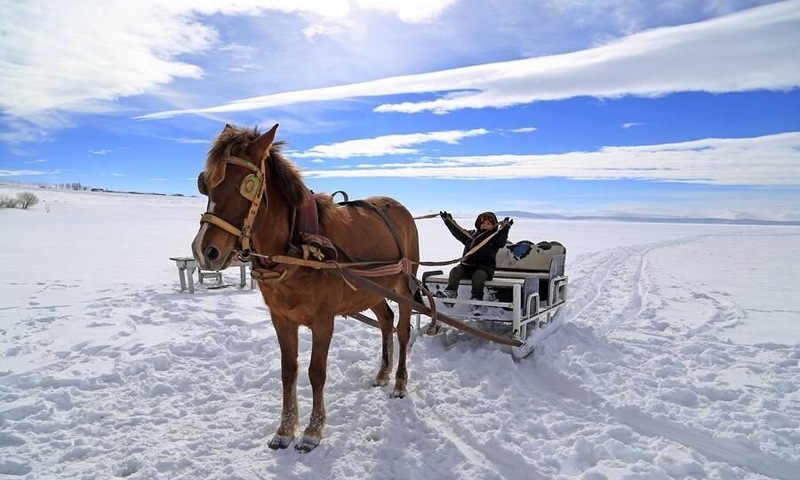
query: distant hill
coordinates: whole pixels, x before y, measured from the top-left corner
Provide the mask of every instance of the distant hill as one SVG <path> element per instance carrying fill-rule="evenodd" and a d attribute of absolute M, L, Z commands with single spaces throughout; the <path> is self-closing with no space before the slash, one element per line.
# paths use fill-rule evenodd
<path fill-rule="evenodd" d="M 43 189 L 63 191 L 78 191 L 98 193 L 113 193 L 143 195 L 167 196 L 168 194 L 157 192 L 123 191 L 114 190 L 100 187 L 93 187 L 85 186 L 79 183 L 68 183 L 56 184 L 37 182 L 24 182 L 0 181 L 0 187 L 39 189 Z M 186 195 L 179 193 L 173 193 L 168 195 L 182 197 Z M 194 194 L 188 197 L 196 197 Z"/>
<path fill-rule="evenodd" d="M 610 215 L 604 216 L 600 215 L 594 216 L 589 215 L 577 216 L 570 216 L 555 214 L 541 214 L 523 211 L 498 211 L 496 214 L 498 218 L 508 217 L 515 218 L 529 218 L 538 219 L 614 221 L 645 223 L 670 223 L 707 224 L 756 225 L 800 226 L 800 221 L 780 221 L 740 218 L 733 219 L 717 218 L 689 217 L 666 216 L 660 215 Z"/>

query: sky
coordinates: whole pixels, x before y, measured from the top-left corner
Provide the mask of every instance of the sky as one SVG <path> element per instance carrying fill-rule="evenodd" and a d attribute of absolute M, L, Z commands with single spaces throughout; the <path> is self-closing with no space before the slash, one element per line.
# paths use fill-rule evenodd
<path fill-rule="evenodd" d="M 66 2 L 0 0 L 0 182 L 74 183 L 113 190 L 192 195 L 209 146 L 226 123 L 265 130 L 278 122 L 278 139 L 287 141 L 286 154 L 299 166 L 310 189 L 321 192 L 344 190 L 353 198 L 389 194 L 416 211 L 520 210 L 549 214 L 628 214 L 800 220 L 800 1 L 718 0 L 507 0 L 351 0 L 287 1 L 275 0 L 136 2 L 81 0 Z"/>

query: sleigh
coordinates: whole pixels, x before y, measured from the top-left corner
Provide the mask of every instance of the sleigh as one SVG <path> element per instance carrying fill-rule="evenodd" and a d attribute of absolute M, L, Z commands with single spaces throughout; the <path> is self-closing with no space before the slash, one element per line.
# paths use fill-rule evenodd
<path fill-rule="evenodd" d="M 560 326 L 560 320 L 555 316 L 566 299 L 568 278 L 565 274 L 566 249 L 559 242 L 541 242 L 537 244 L 526 240 L 500 249 L 497 255 L 497 268 L 493 278 L 485 283 L 484 300 L 470 300 L 471 281 L 467 279 L 461 282 L 456 299 L 434 298 L 436 311 L 469 323 L 480 330 L 507 337 L 513 341 L 509 346 L 514 357 L 519 359 L 529 355 L 540 342 Z M 444 292 L 449 276 L 440 270 L 423 273 L 422 280 L 423 286 L 435 296 L 440 292 Z M 416 313 L 417 329 L 421 328 L 421 313 Z M 430 308 L 432 303 L 430 299 L 423 297 L 423 303 Z"/>

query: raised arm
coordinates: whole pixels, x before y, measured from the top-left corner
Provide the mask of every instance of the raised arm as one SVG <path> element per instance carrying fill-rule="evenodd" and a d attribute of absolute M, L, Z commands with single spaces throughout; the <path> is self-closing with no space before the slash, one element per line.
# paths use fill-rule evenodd
<path fill-rule="evenodd" d="M 441 211 L 440 215 L 443 220 L 445 225 L 454 237 L 460 242 L 465 245 L 472 240 L 472 236 L 455 221 L 452 217 L 452 215 L 445 211 Z"/>
<path fill-rule="evenodd" d="M 514 221 L 507 216 L 498 226 L 499 229 L 497 234 L 492 240 L 492 246 L 497 249 L 502 248 L 506 244 L 508 240 L 509 231 Z"/>

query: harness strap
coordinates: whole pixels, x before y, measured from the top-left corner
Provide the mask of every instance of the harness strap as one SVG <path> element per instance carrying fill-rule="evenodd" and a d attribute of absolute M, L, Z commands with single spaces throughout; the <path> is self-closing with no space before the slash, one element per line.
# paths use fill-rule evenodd
<path fill-rule="evenodd" d="M 349 197 L 347 193 L 345 191 L 341 190 L 337 190 L 331 194 L 331 198 L 334 198 L 337 194 L 341 194 L 344 200 L 338 204 L 344 204 L 349 202 Z"/>
<path fill-rule="evenodd" d="M 452 260 L 440 262 L 414 262 L 404 256 L 400 260 L 392 261 L 375 261 L 341 262 L 330 260 L 323 261 L 300 258 L 287 255 L 265 255 L 253 253 L 252 255 L 274 263 L 301 266 L 324 270 L 331 269 L 344 269 L 352 271 L 361 276 L 369 277 L 393 275 L 399 273 L 410 273 L 414 264 L 425 266 L 441 266 L 455 263 L 470 255 L 483 246 L 498 233 L 499 229 L 490 235 L 463 257 Z"/>
<path fill-rule="evenodd" d="M 414 310 L 429 316 L 432 316 L 432 309 L 426 306 L 383 286 L 372 281 L 354 274 L 349 271 L 343 271 L 341 274 L 348 280 L 357 286 L 376 292 L 400 304 L 405 305 Z M 439 321 L 476 336 L 490 340 L 499 343 L 516 347 L 524 345 L 519 339 L 506 337 L 479 329 L 471 324 L 460 321 L 438 311 L 437 316 Z"/>
<path fill-rule="evenodd" d="M 256 167 L 253 163 L 238 157 L 228 155 L 225 161 L 222 165 L 232 164 L 243 167 L 254 172 L 259 181 L 259 186 L 255 196 L 252 201 L 248 214 L 244 221 L 242 228 L 240 229 L 232 225 L 228 222 L 212 213 L 208 212 L 201 215 L 201 223 L 210 223 L 239 238 L 242 247 L 240 255 L 241 259 L 246 260 L 249 255 L 251 248 L 251 241 L 250 236 L 255 217 L 258 212 L 262 199 L 266 197 L 265 166 L 266 157 L 261 159 L 261 168 Z M 218 166 L 215 173 L 221 177 L 213 181 L 217 183 L 221 182 L 224 177 L 224 168 Z M 229 154 L 230 145 L 226 151 Z"/>
<path fill-rule="evenodd" d="M 211 213 L 207 212 L 201 215 L 201 223 L 210 223 L 216 226 L 237 237 L 241 237 L 242 231 L 219 217 Z"/>
<path fill-rule="evenodd" d="M 252 202 L 247 216 L 242 227 L 241 240 L 242 252 L 241 256 L 246 259 L 250 252 L 250 235 L 254 221 L 259 209 L 262 199 L 266 194 L 265 161 L 266 157 L 261 158 L 261 168 L 255 172 L 259 180 L 259 188 Z"/>
<path fill-rule="evenodd" d="M 304 259 L 286 255 L 263 255 L 254 253 L 253 255 L 275 263 L 307 267 L 320 270 L 335 269 L 343 269 L 363 271 L 365 276 L 378 276 L 391 275 L 403 272 L 410 272 L 413 262 L 405 258 L 395 261 L 375 261 L 353 262 L 342 263 L 331 260 L 321 261 Z M 382 269 L 380 273 L 376 275 L 372 275 L 369 273 L 377 270 Z M 372 267 L 377 268 L 367 268 L 359 269 L 356 267 Z"/>
<path fill-rule="evenodd" d="M 502 221 L 498 224 L 498 228 L 491 234 L 461 257 L 452 260 L 435 262 L 430 261 L 426 262 L 421 261 L 417 263 L 422 266 L 443 266 L 448 265 L 459 262 L 465 259 L 477 251 L 489 242 L 492 238 L 498 234 L 501 229 L 505 226 L 506 222 Z"/>
<path fill-rule="evenodd" d="M 339 205 L 348 206 L 348 205 L 359 206 L 369 208 L 377 212 L 381 217 L 389 229 L 394 238 L 400 252 L 401 256 L 404 260 L 406 256 L 405 251 L 394 227 L 391 221 L 386 214 L 385 211 L 389 207 L 380 208 L 375 204 L 362 200 L 357 200 L 349 202 L 343 202 Z"/>
<path fill-rule="evenodd" d="M 300 234 L 306 233 L 316 235 L 319 233 L 319 220 L 317 204 L 312 191 L 307 191 L 301 208 L 298 217 L 297 232 Z"/>

